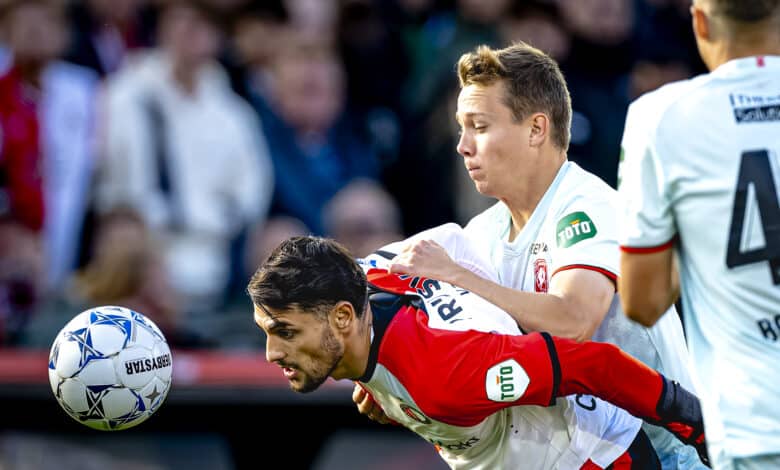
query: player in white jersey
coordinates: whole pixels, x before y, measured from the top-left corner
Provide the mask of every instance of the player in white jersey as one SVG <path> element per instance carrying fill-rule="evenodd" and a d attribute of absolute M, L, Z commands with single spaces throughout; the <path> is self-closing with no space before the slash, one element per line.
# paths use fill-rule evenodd
<path fill-rule="evenodd" d="M 629 107 L 623 139 L 623 161 L 620 169 L 622 272 L 620 291 L 626 314 L 648 326 L 654 324 L 678 295 L 680 286 L 688 343 L 703 402 L 712 464 L 724 468 L 780 468 L 780 239 L 780 10 L 779 0 L 695 0 L 692 9 L 694 30 L 703 60 L 712 72 L 690 80 L 674 83 L 640 97 Z M 675 252 L 678 256 L 680 281 L 675 268 Z"/>
<path fill-rule="evenodd" d="M 680 319 L 672 315 L 650 330 L 625 319 L 615 294 L 619 257 L 616 222 L 616 192 L 566 158 L 571 111 L 567 86 L 554 61 L 538 50 L 521 43 L 502 50 L 483 48 L 462 57 L 458 67 L 462 88 L 458 102 L 457 119 L 462 128 L 458 150 L 479 192 L 500 199 L 499 203 L 473 219 L 465 229 L 486 249 L 499 276 L 498 283 L 456 265 L 441 247 L 423 240 L 411 246 L 393 263 L 393 270 L 444 280 L 479 294 L 509 312 L 525 331 L 541 331 L 578 340 L 593 339 L 615 343 L 645 363 L 691 388 L 686 351 Z M 704 468 L 694 449 L 682 446 L 669 433 L 649 426 L 645 427 L 666 468 Z"/>
<path fill-rule="evenodd" d="M 387 247 L 357 264 L 338 242 L 312 237 L 296 237 L 283 242 L 257 270 L 247 289 L 253 301 L 255 323 L 266 332 L 266 358 L 280 366 L 295 392 L 312 392 L 328 378 L 359 380 L 392 419 L 434 444 L 451 468 L 482 469 L 513 468 L 542 469 L 660 469 L 660 464 L 638 421 L 624 410 L 668 427 L 685 438 L 701 441 L 698 400 L 685 389 L 611 345 L 595 342 L 582 343 L 538 333 L 524 335 L 506 313 L 470 292 L 436 280 L 389 273 L 387 268 L 395 247 Z M 479 260 L 476 256 L 455 255 L 461 260 Z M 457 232 L 449 232 L 450 239 L 457 238 Z M 611 401 L 622 410 L 596 397 Z"/>

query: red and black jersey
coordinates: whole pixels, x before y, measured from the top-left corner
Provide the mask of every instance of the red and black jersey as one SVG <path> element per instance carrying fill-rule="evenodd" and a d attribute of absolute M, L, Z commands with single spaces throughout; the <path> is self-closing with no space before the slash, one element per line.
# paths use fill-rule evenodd
<path fill-rule="evenodd" d="M 382 268 L 383 257 L 376 255 L 365 260 L 368 278 L 376 292 L 370 298 L 374 334 L 368 369 L 360 381 L 390 417 L 436 445 L 443 459 L 453 468 L 580 468 L 588 461 L 605 468 L 626 451 L 639 431 L 640 421 L 625 411 L 587 393 L 589 381 L 578 382 L 571 367 L 561 362 L 561 345 L 568 361 L 593 364 L 581 371 L 586 375 L 611 366 L 600 361 L 595 352 L 604 348 L 622 354 L 613 346 L 599 343 L 589 354 L 572 341 L 555 339 L 546 334 L 523 335 L 505 312 L 470 292 L 436 280 L 391 274 Z M 660 376 L 655 375 L 655 387 L 660 387 Z"/>

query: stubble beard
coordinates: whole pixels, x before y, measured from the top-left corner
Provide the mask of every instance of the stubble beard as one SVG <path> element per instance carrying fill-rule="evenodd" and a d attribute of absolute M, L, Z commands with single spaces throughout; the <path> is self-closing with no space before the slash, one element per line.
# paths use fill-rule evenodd
<path fill-rule="evenodd" d="M 303 393 L 308 393 L 314 391 L 322 385 L 334 371 L 343 357 L 344 353 L 343 346 L 340 344 L 328 325 L 323 332 L 321 339 L 320 349 L 327 360 L 315 366 L 310 373 L 305 374 L 302 384 L 298 387 L 291 386 L 296 392 Z"/>

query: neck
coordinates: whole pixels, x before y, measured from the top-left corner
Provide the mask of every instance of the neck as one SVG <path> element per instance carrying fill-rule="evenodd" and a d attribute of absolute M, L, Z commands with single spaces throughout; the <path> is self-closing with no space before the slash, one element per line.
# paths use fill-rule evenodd
<path fill-rule="evenodd" d="M 538 166 L 532 171 L 525 172 L 527 177 L 523 184 L 515 184 L 516 190 L 508 196 L 500 199 L 509 209 L 512 220 L 510 231 L 509 242 L 513 241 L 527 223 L 544 195 L 549 188 L 566 159 L 566 152 L 557 150 L 546 155 L 541 155 L 539 160 L 548 163 Z"/>
<path fill-rule="evenodd" d="M 197 81 L 197 75 L 198 67 L 192 64 L 178 62 L 174 64 L 172 72 L 174 81 L 178 86 L 181 89 L 188 95 L 194 95 L 196 91 Z"/>
<path fill-rule="evenodd" d="M 759 56 L 780 55 L 780 22 L 775 18 L 747 26 L 728 28 L 723 27 L 721 40 L 711 42 L 711 50 L 706 64 L 711 71 L 729 61 L 741 58 Z"/>

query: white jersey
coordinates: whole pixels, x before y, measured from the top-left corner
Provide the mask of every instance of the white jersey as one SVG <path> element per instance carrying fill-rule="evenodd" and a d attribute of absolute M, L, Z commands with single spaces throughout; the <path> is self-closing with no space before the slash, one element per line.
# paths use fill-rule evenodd
<path fill-rule="evenodd" d="M 683 309 L 690 349 L 699 383 L 711 456 L 745 457 L 780 452 L 780 241 L 780 60 L 780 56 L 743 58 L 726 63 L 709 74 L 667 86 L 641 97 L 629 108 L 624 135 L 620 193 L 623 204 L 620 242 L 627 251 L 649 252 L 674 246 L 679 254 Z"/>
<path fill-rule="evenodd" d="M 617 193 L 597 177 L 587 172 L 574 163 L 567 160 L 563 165 L 523 229 L 512 242 L 508 241 L 511 224 L 511 215 L 504 203 L 500 202 L 473 218 L 465 228 L 466 233 L 487 249 L 501 285 L 529 292 L 546 293 L 556 273 L 570 269 L 588 269 L 601 273 L 616 282 L 619 272 L 619 252 L 616 221 Z M 691 390 L 695 390 L 688 368 L 688 357 L 681 321 L 674 310 L 650 329 L 629 320 L 622 311 L 617 293 L 604 320 L 593 336 L 593 340 L 615 344 L 641 361 Z M 665 468 L 703 468 L 694 448 L 681 449 L 682 444 L 666 431 L 646 424 L 645 429 L 657 450 Z"/>
<path fill-rule="evenodd" d="M 421 308 L 415 315 L 396 315 L 397 303 L 384 308 L 372 299 L 374 322 L 373 342 L 381 345 L 371 359 L 367 376 L 360 380 L 390 418 L 410 429 L 436 446 L 441 456 L 451 468 L 486 469 L 512 468 L 577 470 L 589 461 L 604 469 L 626 451 L 638 433 L 641 421 L 623 410 L 592 396 L 580 395 L 558 398 L 553 406 L 520 405 L 546 386 L 534 371 L 546 367 L 547 347 L 542 341 L 519 348 L 495 344 L 501 334 L 516 336 L 523 334 L 507 313 L 475 294 L 443 282 L 407 276 L 386 274 L 388 259 L 411 240 L 387 246 L 361 261 L 370 281 L 389 292 L 411 293 L 419 296 Z M 490 278 L 493 271 L 456 224 L 447 224 L 418 234 L 412 239 L 431 239 L 442 245 L 455 260 Z M 443 331 L 461 331 L 452 344 Z M 499 385 L 499 375 L 501 382 L 519 384 L 517 389 L 508 390 Z M 521 364 L 501 356 L 510 351 Z M 454 399 L 458 406 L 448 406 Z"/>

